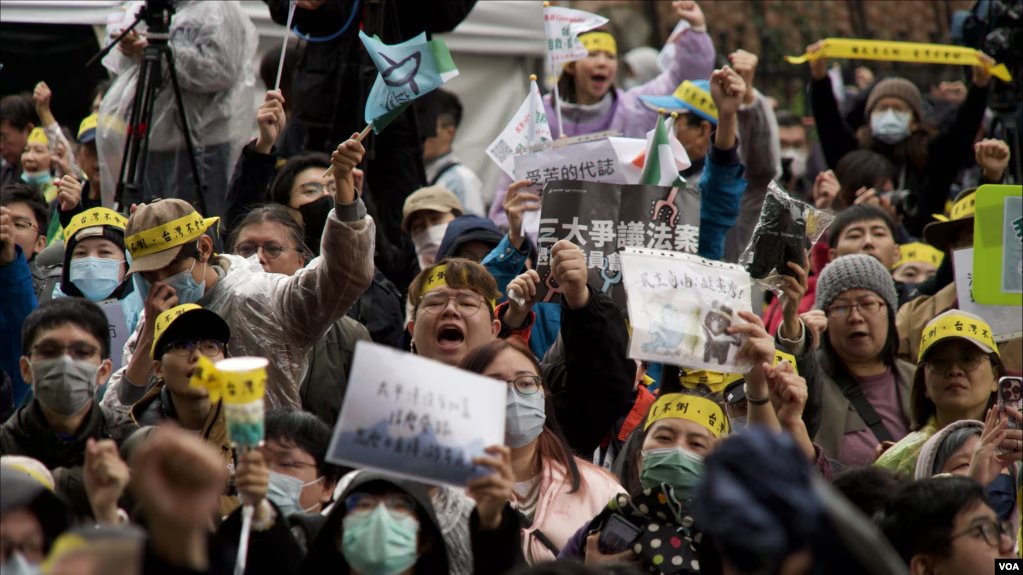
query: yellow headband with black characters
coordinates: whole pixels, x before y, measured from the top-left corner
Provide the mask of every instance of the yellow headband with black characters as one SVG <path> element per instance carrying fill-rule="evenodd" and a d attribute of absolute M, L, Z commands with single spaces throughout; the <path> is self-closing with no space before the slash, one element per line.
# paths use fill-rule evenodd
<path fill-rule="evenodd" d="M 69 240 L 82 229 L 99 226 L 109 226 L 124 231 L 127 225 L 127 218 L 120 214 L 110 209 L 101 207 L 97 207 L 85 211 L 78 215 L 74 216 L 64 229 L 63 233 L 65 240 Z"/>
<path fill-rule="evenodd" d="M 648 430 L 655 422 L 665 419 L 682 419 L 694 422 L 708 429 L 715 437 L 719 438 L 728 432 L 728 420 L 722 407 L 715 402 L 705 398 L 682 393 L 671 393 L 659 397 L 651 407 L 644 427 L 644 431 Z"/>
<path fill-rule="evenodd" d="M 914 242 L 900 245 L 900 256 L 892 269 L 896 269 L 908 263 L 926 263 L 939 267 L 944 257 L 944 252 L 928 244 L 920 242 Z"/>
<path fill-rule="evenodd" d="M 674 97 L 688 104 L 694 108 L 702 112 L 716 121 L 718 117 L 718 111 L 710 93 L 691 81 L 687 80 L 681 83 L 673 93 Z"/>
<path fill-rule="evenodd" d="M 141 231 L 126 238 L 125 243 L 133 258 L 137 259 L 151 254 L 160 252 L 190 242 L 202 236 L 208 228 L 219 221 L 220 217 L 203 218 L 197 211 L 186 215 L 161 225 Z"/>
<path fill-rule="evenodd" d="M 601 51 L 607 52 L 613 55 L 617 55 L 617 46 L 615 38 L 608 32 L 599 31 L 597 32 L 590 32 L 577 37 L 589 53 Z"/>
<path fill-rule="evenodd" d="M 45 132 L 42 128 L 36 127 L 30 133 L 27 139 L 27 144 L 38 143 L 48 146 L 49 143 L 48 138 Z"/>
<path fill-rule="evenodd" d="M 447 281 L 448 269 L 447 264 L 441 264 L 432 268 L 423 279 L 422 283 L 422 287 L 420 291 L 420 299 L 428 293 L 435 290 L 449 285 Z M 492 299 L 485 300 L 489 303 L 491 310 L 496 309 L 496 301 Z"/>
<path fill-rule="evenodd" d="M 954 203 L 949 211 L 949 216 L 945 216 L 941 214 L 933 214 L 933 217 L 938 221 L 944 222 L 964 219 L 974 217 L 976 210 L 976 192 L 974 191 L 963 197 Z"/>

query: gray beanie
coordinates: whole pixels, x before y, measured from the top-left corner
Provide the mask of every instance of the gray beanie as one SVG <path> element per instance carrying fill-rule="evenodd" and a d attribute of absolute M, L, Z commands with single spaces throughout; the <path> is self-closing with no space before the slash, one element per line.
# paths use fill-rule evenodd
<path fill-rule="evenodd" d="M 843 292 L 854 289 L 862 289 L 872 291 L 885 301 L 894 318 L 897 308 L 897 295 L 894 281 L 889 271 L 873 256 L 862 254 L 851 254 L 837 258 L 826 265 L 822 271 L 816 285 L 815 298 L 815 308 L 825 310 Z"/>

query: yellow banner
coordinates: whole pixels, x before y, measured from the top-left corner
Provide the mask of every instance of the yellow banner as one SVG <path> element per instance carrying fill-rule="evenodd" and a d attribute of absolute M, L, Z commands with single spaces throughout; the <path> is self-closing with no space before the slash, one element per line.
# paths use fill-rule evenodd
<path fill-rule="evenodd" d="M 211 226 L 219 221 L 219 217 L 203 218 L 197 211 L 162 225 L 144 230 L 125 239 L 126 246 L 133 258 L 138 258 L 172 248 L 189 242 L 198 238 Z"/>
<path fill-rule="evenodd" d="M 705 398 L 681 393 L 671 393 L 659 397 L 650 409 L 644 429 L 645 432 L 653 423 L 663 419 L 684 419 L 698 424 L 705 427 L 716 437 L 720 437 L 728 431 L 728 421 L 723 409 L 715 402 Z"/>
<path fill-rule="evenodd" d="M 73 218 L 64 229 L 64 237 L 66 241 L 74 236 L 81 229 L 98 226 L 110 226 L 121 230 L 125 230 L 127 223 L 127 218 L 120 214 L 107 208 L 97 207 L 85 211 Z"/>
<path fill-rule="evenodd" d="M 204 388 L 209 391 L 211 402 L 223 398 L 225 404 L 236 405 L 262 400 L 265 393 L 267 359 L 255 357 L 240 357 L 221 360 L 215 365 L 204 356 L 200 355 L 197 365 L 189 382 L 190 386 Z"/>
<path fill-rule="evenodd" d="M 935 64 L 969 66 L 985 66 L 980 51 L 972 48 L 950 45 L 862 39 L 826 38 L 818 51 L 797 56 L 787 56 L 786 61 L 793 64 L 799 64 L 820 58 L 834 58 Z M 1010 72 L 1004 64 L 986 65 L 991 75 L 1005 82 L 1013 81 Z"/>

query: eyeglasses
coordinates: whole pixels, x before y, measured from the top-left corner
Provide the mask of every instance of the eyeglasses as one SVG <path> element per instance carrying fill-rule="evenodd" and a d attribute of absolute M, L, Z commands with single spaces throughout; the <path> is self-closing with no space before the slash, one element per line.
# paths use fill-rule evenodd
<path fill-rule="evenodd" d="M 514 388 L 516 392 L 524 396 L 529 396 L 535 394 L 542 389 L 542 381 L 541 377 L 533 375 L 526 375 L 524 376 L 520 376 L 511 381 L 507 381 L 508 385 Z"/>
<path fill-rule="evenodd" d="M 925 364 L 927 368 L 931 373 L 940 374 L 947 373 L 952 367 L 953 362 L 967 372 L 971 372 L 979 368 L 982 363 L 987 356 L 978 351 L 976 352 L 969 352 L 964 355 L 957 357 L 933 357 L 925 360 Z"/>
<path fill-rule="evenodd" d="M 276 243 L 258 244 L 247 242 L 238 245 L 235 250 L 238 255 L 247 258 L 252 256 L 261 248 L 266 257 L 271 260 L 276 259 L 285 251 L 298 251 L 293 248 L 287 248 Z"/>
<path fill-rule="evenodd" d="M 305 195 L 321 197 L 325 192 L 330 195 L 336 195 L 336 184 L 332 179 L 330 183 L 325 185 L 320 182 L 308 182 L 300 186 L 299 192 Z"/>
<path fill-rule="evenodd" d="M 315 468 L 316 464 L 297 460 L 292 457 L 288 451 L 280 451 L 264 446 L 263 451 L 269 466 L 272 468 L 276 467 L 291 470 L 299 470 L 305 468 Z"/>
<path fill-rule="evenodd" d="M 476 314 L 483 304 L 483 298 L 479 294 L 462 292 L 450 294 L 448 293 L 435 291 L 427 294 L 420 299 L 420 307 L 431 314 L 439 315 L 447 308 L 450 301 L 454 300 L 458 311 L 463 317 L 470 317 Z"/>
<path fill-rule="evenodd" d="M 33 230 L 38 231 L 37 226 L 30 220 L 23 218 L 14 218 L 12 222 L 14 227 L 18 230 L 24 231 L 27 230 Z"/>
<path fill-rule="evenodd" d="M 355 493 L 345 499 L 345 503 L 347 511 L 357 513 L 368 513 L 373 511 L 378 505 L 383 504 L 389 510 L 396 513 L 407 515 L 411 515 L 415 509 L 415 502 L 413 498 L 406 494 L 373 495 L 364 493 Z"/>
<path fill-rule="evenodd" d="M 81 342 L 77 342 L 69 345 L 63 345 L 55 343 L 43 343 L 33 346 L 31 353 L 41 359 L 53 359 L 61 357 L 63 355 L 67 355 L 76 360 L 88 360 L 94 358 L 99 352 L 98 348 L 87 343 Z"/>
<path fill-rule="evenodd" d="M 959 533 L 951 535 L 950 539 L 954 539 L 966 535 L 972 535 L 976 537 L 982 537 L 991 547 L 999 547 L 1001 542 L 1002 537 L 1013 538 L 1013 527 L 1009 521 L 999 521 L 988 519 L 973 525 Z"/>
<path fill-rule="evenodd" d="M 884 302 L 877 300 L 866 300 L 851 304 L 843 304 L 830 306 L 827 311 L 828 315 L 834 317 L 845 317 L 849 315 L 853 309 L 858 309 L 864 315 L 874 315 L 882 308 Z"/>
<path fill-rule="evenodd" d="M 191 355 L 195 349 L 199 350 L 201 354 L 207 357 L 214 357 L 222 354 L 226 346 L 224 343 L 216 340 L 202 340 L 198 341 L 190 340 L 177 340 L 167 344 L 164 350 L 164 354 L 169 354 L 181 357 L 185 357 Z"/>

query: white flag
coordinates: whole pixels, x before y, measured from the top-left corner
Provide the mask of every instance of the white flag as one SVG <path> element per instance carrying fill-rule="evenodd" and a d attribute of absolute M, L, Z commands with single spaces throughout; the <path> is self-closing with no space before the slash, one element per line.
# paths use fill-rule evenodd
<path fill-rule="evenodd" d="M 551 133 L 542 99 L 535 78 L 530 81 L 529 93 L 500 135 L 487 148 L 486 153 L 508 176 L 513 178 L 514 156 L 521 153 L 533 145 L 553 139 Z"/>
<path fill-rule="evenodd" d="M 544 21 L 547 44 L 547 55 L 549 69 L 553 72 L 557 72 L 561 64 L 584 58 L 589 54 L 578 38 L 579 34 L 607 24 L 609 20 L 601 16 L 580 10 L 552 6 L 544 8 Z"/>

